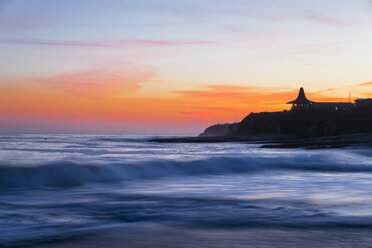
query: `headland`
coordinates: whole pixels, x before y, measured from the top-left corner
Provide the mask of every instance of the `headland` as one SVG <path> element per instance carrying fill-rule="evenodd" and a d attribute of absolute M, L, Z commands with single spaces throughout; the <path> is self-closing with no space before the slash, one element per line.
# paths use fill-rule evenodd
<path fill-rule="evenodd" d="M 291 109 L 278 112 L 269 112 L 251 113 L 241 121 L 237 123 L 216 124 L 205 129 L 199 136 L 195 137 L 164 139 L 155 139 L 150 141 L 157 142 L 170 142 L 175 143 L 184 142 L 188 143 L 233 142 L 238 142 L 261 143 L 263 148 L 295 148 L 299 147 L 316 148 L 322 148 L 343 147 L 353 145 L 372 145 L 372 99 L 357 99 L 354 103 L 348 102 L 316 102 L 308 100 L 305 95 L 303 88 L 301 88 L 297 98 L 293 101 L 287 102 L 292 105 Z"/>

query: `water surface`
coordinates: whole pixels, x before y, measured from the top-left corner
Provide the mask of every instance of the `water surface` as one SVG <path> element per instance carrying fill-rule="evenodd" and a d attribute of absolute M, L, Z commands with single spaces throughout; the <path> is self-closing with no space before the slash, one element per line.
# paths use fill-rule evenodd
<path fill-rule="evenodd" d="M 246 247 L 248 240 L 253 247 L 283 247 L 291 244 L 295 247 L 340 246 L 363 247 L 370 241 L 369 236 L 372 225 L 372 150 L 360 147 L 325 150 L 283 149 L 260 149 L 258 145 L 241 143 L 191 144 L 171 144 L 146 142 L 151 136 L 102 135 L 1 134 L 0 142 L 0 247 L 40 246 L 61 245 L 67 247 L 98 244 L 92 237 L 100 237 L 100 242 L 116 240 L 116 247 L 145 247 L 142 236 L 147 235 L 154 247 L 176 247 L 165 233 L 173 232 L 173 237 L 177 237 L 179 247 L 190 247 L 208 243 L 212 247 Z M 271 238 L 265 238 L 268 232 Z M 326 239 L 330 234 L 334 238 Z M 113 233 L 120 233 L 113 238 Z"/>

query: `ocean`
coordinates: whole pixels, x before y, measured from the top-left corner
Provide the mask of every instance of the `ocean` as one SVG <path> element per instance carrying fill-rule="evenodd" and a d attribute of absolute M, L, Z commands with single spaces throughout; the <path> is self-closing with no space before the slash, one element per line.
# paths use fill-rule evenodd
<path fill-rule="evenodd" d="M 259 144 L 237 143 L 172 144 L 147 142 L 155 136 L 87 134 L 0 134 L 0 247 L 318 247 L 369 247 L 372 241 L 372 149 L 367 147 L 354 147 L 338 149 L 261 149 Z"/>

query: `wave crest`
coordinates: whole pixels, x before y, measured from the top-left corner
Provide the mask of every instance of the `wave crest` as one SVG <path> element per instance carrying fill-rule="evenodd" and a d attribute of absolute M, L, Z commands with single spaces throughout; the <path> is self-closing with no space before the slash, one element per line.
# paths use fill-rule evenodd
<path fill-rule="evenodd" d="M 42 186 L 57 187 L 67 187 L 78 186 L 86 183 L 107 182 L 126 181 L 142 179 L 154 179 L 162 177 L 177 176 L 208 175 L 219 175 L 219 174 L 259 172 L 270 170 L 288 170 L 324 172 L 372 172 L 372 164 L 352 164 L 345 162 L 337 162 L 331 157 L 317 155 L 301 158 L 290 157 L 282 158 L 260 157 L 215 157 L 202 160 L 186 161 L 179 161 L 157 160 L 133 163 L 121 164 L 86 164 L 68 161 L 58 161 L 31 167 L 11 166 L 4 165 L 0 167 L 0 188 L 19 187 L 38 187 Z"/>

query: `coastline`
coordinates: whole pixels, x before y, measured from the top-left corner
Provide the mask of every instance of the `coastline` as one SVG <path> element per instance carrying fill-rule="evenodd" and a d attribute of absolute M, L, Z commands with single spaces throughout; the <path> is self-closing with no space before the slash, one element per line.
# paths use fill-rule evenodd
<path fill-rule="evenodd" d="M 372 134 L 368 133 L 360 133 L 358 134 L 348 134 L 322 137 L 302 138 L 284 138 L 270 137 L 266 136 L 262 138 L 256 137 L 243 137 L 233 136 L 211 137 L 188 137 L 176 138 L 156 139 L 152 139 L 148 142 L 173 143 L 215 143 L 236 142 L 240 142 L 252 144 L 261 144 L 260 148 L 302 148 L 315 149 L 336 148 L 340 148 L 352 146 L 372 146 Z"/>

